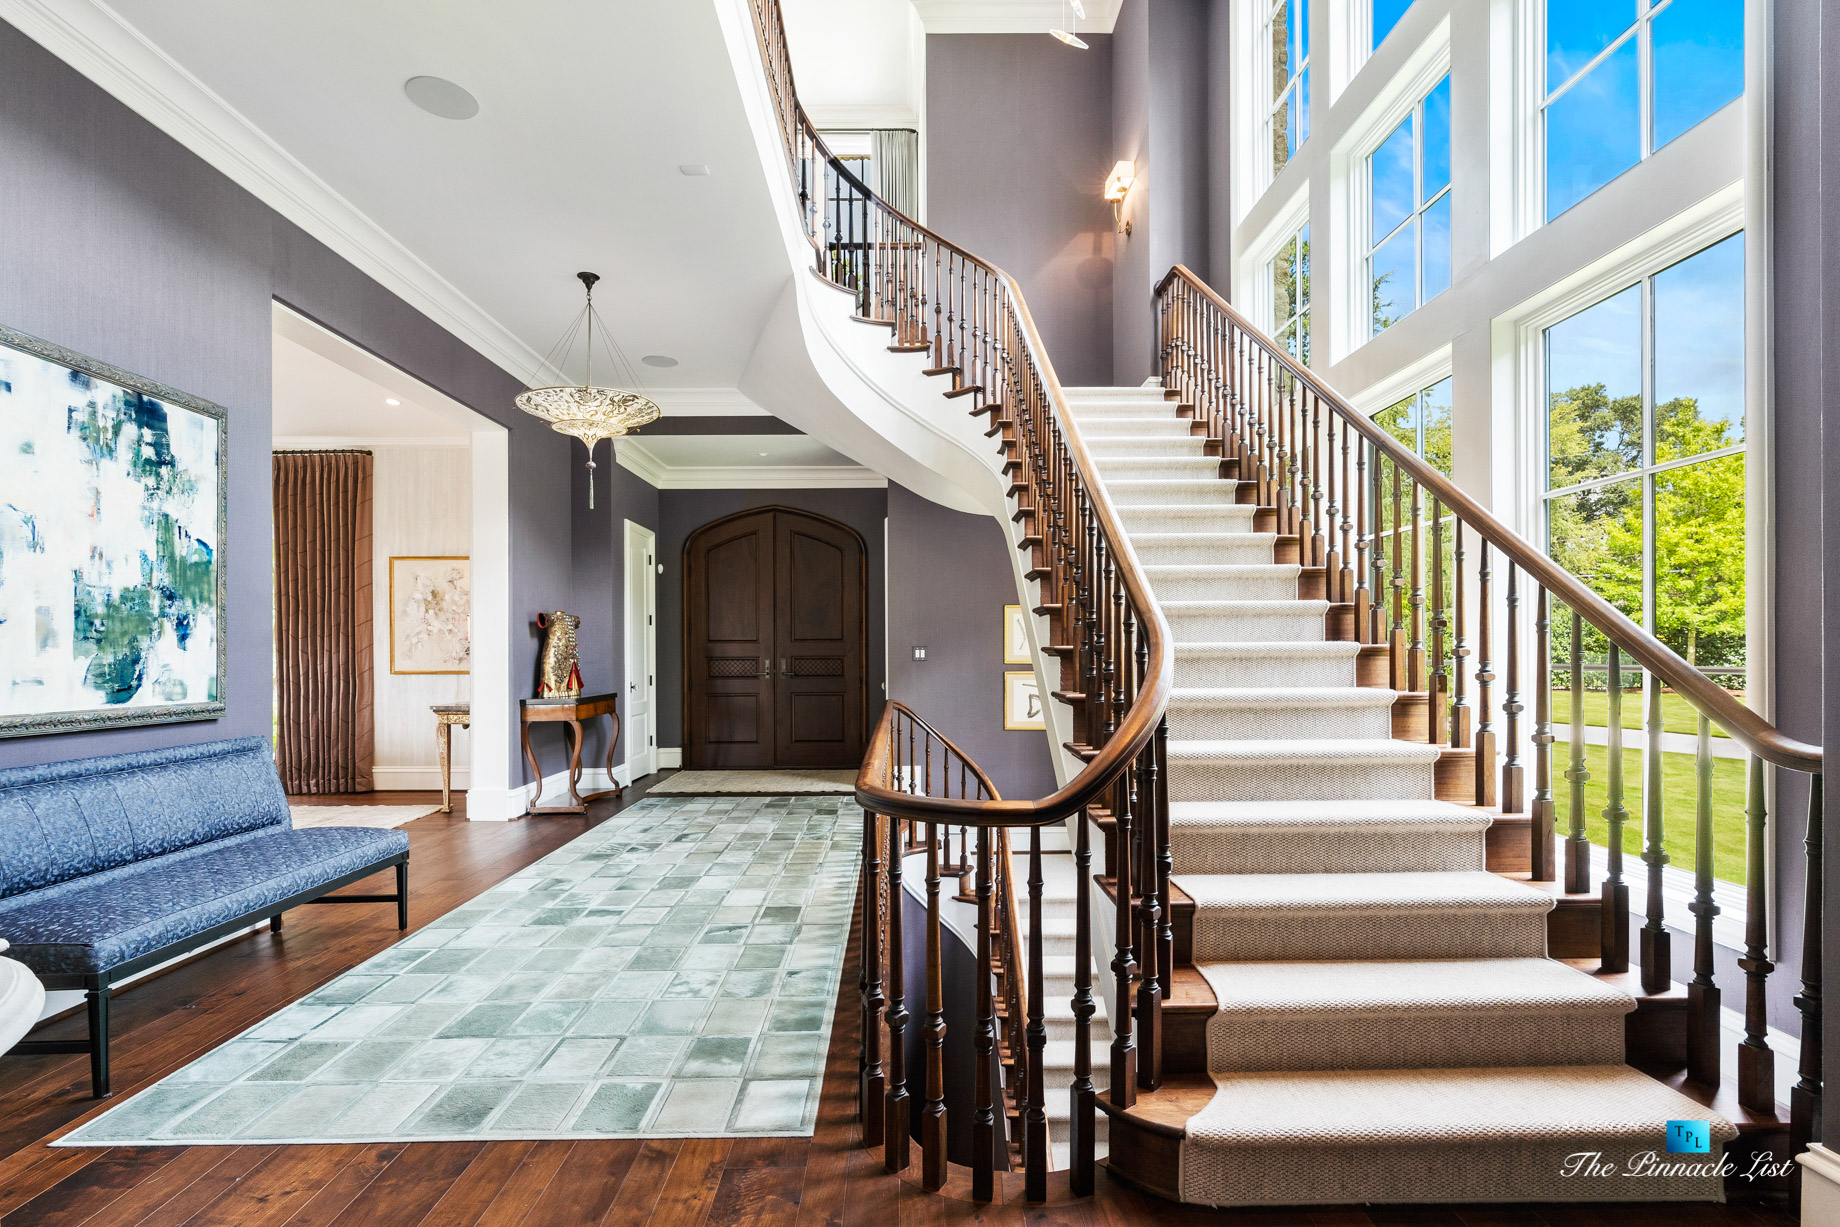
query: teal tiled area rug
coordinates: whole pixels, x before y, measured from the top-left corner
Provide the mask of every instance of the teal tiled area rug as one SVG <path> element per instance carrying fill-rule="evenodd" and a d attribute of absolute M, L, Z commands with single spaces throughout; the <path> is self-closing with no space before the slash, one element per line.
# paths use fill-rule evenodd
<path fill-rule="evenodd" d="M 850 798 L 782 797 L 646 799 L 61 1139 L 59 1145 L 261 1144 L 678 1136 L 804 1136 L 812 1134 L 860 861 L 861 812 Z"/>

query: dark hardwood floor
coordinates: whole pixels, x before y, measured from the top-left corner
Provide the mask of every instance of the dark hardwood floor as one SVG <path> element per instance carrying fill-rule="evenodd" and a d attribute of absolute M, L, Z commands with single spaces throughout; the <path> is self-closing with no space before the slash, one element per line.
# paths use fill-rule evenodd
<path fill-rule="evenodd" d="M 45 1144 L 101 1107 L 89 1098 L 85 1057 L 8 1057 L 0 1071 L 0 1224 L 192 1227 L 418 1227 L 574 1227 L 587 1224 L 662 1227 L 882 1227 L 969 1223 L 1025 1227 L 1224 1224 L 1300 1227 L 1678 1227 L 1688 1224 L 1788 1227 L 1797 1221 L 1790 1211 L 1746 1206 L 1361 1207 L 1209 1212 L 1146 1197 L 1101 1174 L 1097 1197 L 1072 1201 L 1062 1180 L 1048 1205 L 1029 1206 L 1012 1176 L 995 1206 L 971 1203 L 958 1179 L 939 1196 L 881 1172 L 879 1154 L 861 1150 L 854 1118 L 856 1048 L 855 967 L 845 969 L 816 1136 L 809 1139 L 700 1139 L 63 1149 Z M 390 906 L 296 908 L 278 935 L 261 930 L 122 991 L 115 1005 L 115 1083 L 123 1097 L 171 1072 L 397 940 Z M 468 824 L 458 796 L 454 816 L 427 816 L 404 827 L 412 840 L 411 925 L 418 928 L 644 796 L 643 785 L 620 799 L 594 803 L 588 817 Z M 314 800 L 321 803 L 438 804 L 438 793 L 390 793 Z M 45 1034 L 77 1037 L 81 1022 L 65 1019 Z M 387 882 L 350 888 L 388 891 Z"/>

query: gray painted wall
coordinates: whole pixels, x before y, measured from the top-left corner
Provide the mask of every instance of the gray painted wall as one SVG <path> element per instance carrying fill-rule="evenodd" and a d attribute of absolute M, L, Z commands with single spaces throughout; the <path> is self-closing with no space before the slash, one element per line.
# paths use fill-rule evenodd
<path fill-rule="evenodd" d="M 514 409 L 519 383 L 9 26 L 0 25 L 0 256 L 0 322 L 227 406 L 230 414 L 229 531 L 224 550 L 228 587 L 229 709 L 222 720 L 0 742 L 0 765 L 14 765 L 268 733 L 271 725 L 271 303 L 280 301 L 510 429 L 512 624 L 567 601 L 572 581 L 570 513 L 555 485 L 573 444 Z M 512 654 L 512 693 L 527 694 L 535 647 Z M 511 779 L 521 781 L 513 733 Z"/>
<path fill-rule="evenodd" d="M 821 515 L 848 525 L 861 535 L 867 548 L 868 623 L 867 714 L 871 730 L 886 698 L 885 523 L 889 497 L 886 489 L 668 490 L 658 492 L 658 553 L 665 570 L 658 578 L 658 648 L 659 680 L 658 745 L 665 747 L 683 746 L 684 548 L 691 534 L 711 521 L 755 507 L 784 506 Z"/>
<path fill-rule="evenodd" d="M 1005 666 L 1002 647 L 1003 607 L 1021 602 L 1002 527 L 991 517 L 960 513 L 934 503 L 896 484 L 888 489 L 889 641 L 889 697 L 904 703 L 973 758 L 1007 799 L 1035 799 L 1049 795 L 1057 786 L 1046 732 L 1004 730 L 1002 707 L 1003 672 L 1020 666 Z M 926 661 L 913 660 L 914 646 L 927 647 Z"/>
<path fill-rule="evenodd" d="M 1123 0 L 1113 31 L 1113 86 L 1111 102 L 1112 157 L 1107 162 L 1132 161 L 1138 178 L 1125 202 L 1123 216 L 1133 226 L 1131 235 L 1118 235 L 1114 275 L 1112 337 L 1112 383 L 1124 386 L 1140 384 L 1151 375 L 1152 323 L 1147 304 L 1153 280 L 1163 271 L 1152 268 L 1152 236 L 1157 178 L 1152 150 L 1151 61 L 1151 6 L 1148 0 Z"/>
<path fill-rule="evenodd" d="M 1779 0 L 1774 7 L 1772 175 L 1774 444 L 1778 545 L 1776 564 L 1777 717 L 1784 730 L 1818 742 L 1824 727 L 1840 728 L 1840 654 L 1823 653 L 1823 609 L 1840 608 L 1840 534 L 1828 542 L 1823 521 L 1840 517 L 1840 459 L 1824 455 L 1824 425 L 1837 419 L 1828 376 L 1840 356 L 1833 306 L 1840 301 L 1840 267 L 1826 257 L 1840 242 L 1840 10 L 1816 0 Z M 1800 844 L 1805 831 L 1806 794 L 1802 782 L 1786 772 L 1779 774 L 1777 833 L 1779 965 L 1772 997 L 1772 1022 L 1788 1011 L 1785 999 L 1801 971 L 1800 901 L 1806 872 Z M 1824 797 L 1825 891 L 1824 982 L 1840 985 L 1840 798 L 1829 788 Z M 1840 1071 L 1840 1009 L 1824 1010 L 1824 1069 Z M 1840 1148 L 1840 1115 L 1829 1108 L 1822 1126 L 1826 1145 Z"/>
<path fill-rule="evenodd" d="M 1111 37 L 1088 35 L 1092 50 L 1082 52 L 1040 35 L 932 35 L 927 38 L 928 223 L 932 228 L 1013 275 L 1021 284 L 1060 380 L 1069 387 L 1112 384 L 1113 245 L 1110 208 L 1102 200 L 1102 184 L 1115 159 L 1110 138 L 1112 97 Z"/>

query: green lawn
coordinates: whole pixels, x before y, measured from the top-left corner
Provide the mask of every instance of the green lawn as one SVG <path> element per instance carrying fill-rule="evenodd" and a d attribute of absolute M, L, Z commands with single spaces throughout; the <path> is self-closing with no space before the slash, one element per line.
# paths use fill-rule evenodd
<path fill-rule="evenodd" d="M 1719 879 L 1741 885 L 1746 881 L 1745 842 L 1746 760 L 1715 757 L 1713 761 L 1712 808 L 1714 874 Z M 1698 789 L 1694 754 L 1663 753 L 1663 812 L 1666 850 L 1674 867 L 1692 873 Z M 1608 804 L 1608 748 L 1586 745 L 1585 755 L 1590 777 L 1584 788 L 1584 828 L 1593 846 L 1593 889 L 1603 878 L 1608 826 L 1603 814 Z M 1628 813 L 1623 842 L 1625 858 L 1639 858 L 1644 846 L 1645 813 L 1643 809 L 1644 755 L 1640 750 L 1624 749 L 1623 804 Z M 1571 784 L 1563 775 L 1570 762 L 1570 741 L 1563 726 L 1555 730 L 1563 738 L 1551 747 L 1556 829 L 1562 840 L 1571 829 Z"/>
<path fill-rule="evenodd" d="M 1696 736 L 1698 731 L 1698 714 L 1682 696 L 1665 692 L 1662 697 L 1663 720 L 1665 732 Z M 1622 699 L 1622 724 L 1625 729 L 1640 729 L 1645 727 L 1647 715 L 1645 698 L 1640 689 L 1626 690 Z M 1608 727 L 1609 692 L 1586 690 L 1583 696 L 1583 708 L 1586 725 Z M 1569 689 L 1553 689 L 1551 699 L 1552 717 L 1557 731 L 1568 728 L 1571 718 L 1571 699 Z M 1727 736 L 1715 722 L 1711 730 L 1714 737 Z M 1740 691 L 1735 696 L 1742 702 L 1744 697 Z"/>

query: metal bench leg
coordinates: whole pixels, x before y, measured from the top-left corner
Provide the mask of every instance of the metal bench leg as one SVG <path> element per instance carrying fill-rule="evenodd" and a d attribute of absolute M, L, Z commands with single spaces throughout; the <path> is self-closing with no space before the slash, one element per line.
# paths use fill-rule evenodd
<path fill-rule="evenodd" d="M 86 992 L 92 1078 L 92 1097 L 98 1099 L 109 1097 L 109 1055 L 108 1009 L 111 989 L 107 984 L 92 981 Z"/>
<path fill-rule="evenodd" d="M 396 865 L 397 909 L 399 931 L 408 929 L 408 865 L 405 861 Z"/>

